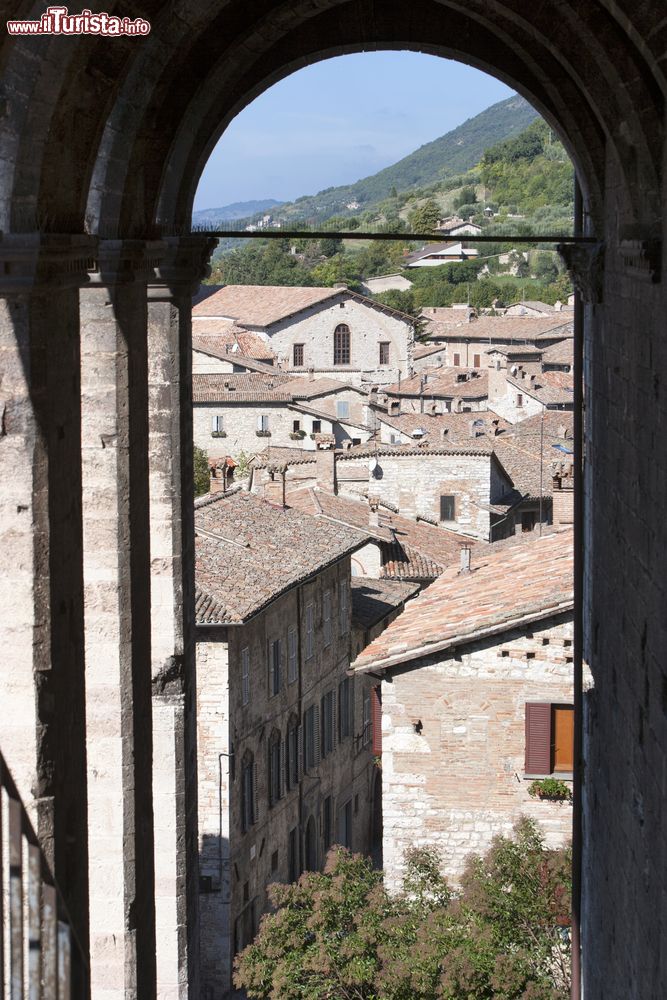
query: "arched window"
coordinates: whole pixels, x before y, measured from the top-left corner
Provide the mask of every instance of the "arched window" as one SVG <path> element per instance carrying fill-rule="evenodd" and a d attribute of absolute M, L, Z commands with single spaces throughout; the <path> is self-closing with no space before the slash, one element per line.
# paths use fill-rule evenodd
<path fill-rule="evenodd" d="M 317 850 L 317 833 L 314 818 L 310 816 L 306 826 L 304 840 L 304 866 L 306 871 L 315 871 L 318 865 Z"/>
<path fill-rule="evenodd" d="M 340 324 L 335 328 L 334 335 L 334 365 L 343 365 L 350 364 L 350 332 L 349 327 L 345 324 Z"/>
<path fill-rule="evenodd" d="M 241 823 L 242 831 L 245 832 L 257 821 L 257 770 L 254 756 L 247 750 L 242 759 L 241 782 Z"/>

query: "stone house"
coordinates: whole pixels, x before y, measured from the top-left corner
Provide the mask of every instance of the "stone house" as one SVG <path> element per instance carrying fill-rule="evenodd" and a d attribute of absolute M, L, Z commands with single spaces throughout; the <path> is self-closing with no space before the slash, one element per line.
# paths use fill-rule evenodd
<path fill-rule="evenodd" d="M 345 442 L 359 444 L 369 439 L 367 393 L 362 389 L 330 378 L 314 379 L 294 379 L 277 369 L 268 374 L 264 372 L 193 374 L 193 442 L 214 459 L 230 454 L 236 457 L 242 452 L 252 456 L 263 449 L 268 442 L 278 447 L 293 447 L 305 450 L 315 450 L 320 435 L 330 438 L 333 445 L 342 446 Z"/>
<path fill-rule="evenodd" d="M 573 563 L 572 532 L 567 530 L 520 542 L 514 541 L 487 547 L 441 576 L 405 608 L 405 612 L 355 659 L 353 672 L 381 675 L 383 846 L 383 863 L 390 887 L 400 886 L 405 849 L 414 845 L 430 845 L 440 849 L 444 873 L 455 883 L 470 852 L 483 852 L 496 834 L 507 833 L 522 813 L 536 820 L 551 846 L 563 845 L 571 835 L 572 811 L 568 801 L 551 802 L 530 797 L 531 781 L 553 775 L 568 783 L 572 781 L 573 733 Z"/>
<path fill-rule="evenodd" d="M 572 314 L 557 313 L 547 316 L 477 316 L 473 310 L 429 310 L 423 313 L 428 322 L 426 339 L 421 346 L 430 345 L 445 349 L 445 364 L 455 367 L 481 367 L 484 352 L 495 346 L 510 347 L 525 345 L 541 349 L 564 339 L 573 339 Z"/>
<path fill-rule="evenodd" d="M 351 588 L 350 559 L 367 542 L 364 532 L 317 520 L 299 511 L 280 508 L 245 492 L 205 497 L 196 503 L 197 742 L 202 995 L 218 1000 L 227 994 L 234 954 L 251 940 L 267 904 L 266 886 L 273 881 L 294 881 L 304 869 L 317 869 L 334 841 L 368 854 L 372 849 L 375 780 L 370 715 L 370 681 L 349 676 L 351 643 L 356 653 L 371 628 L 373 634 L 398 613 L 416 588 L 404 583 L 379 585 L 372 591 Z"/>
<path fill-rule="evenodd" d="M 434 367 L 424 368 L 412 377 L 383 387 L 377 398 L 384 400 L 388 413 L 435 413 L 466 412 L 487 409 L 488 385 L 487 372 L 480 369 L 487 364 L 483 354 L 476 354 L 473 359 L 475 367 L 471 368 Z"/>
<path fill-rule="evenodd" d="M 573 374 L 557 371 L 550 371 L 539 373 L 530 373 L 521 365 L 513 364 L 509 369 L 501 368 L 490 370 L 488 408 L 510 423 L 514 424 L 536 415 L 543 410 L 554 411 L 572 411 L 574 403 Z"/>
<path fill-rule="evenodd" d="M 456 262 L 475 259 L 479 254 L 478 250 L 465 248 L 461 242 L 446 242 L 437 244 L 432 244 L 412 253 L 406 255 L 401 262 L 405 268 L 430 267 L 437 266 L 450 262 Z"/>
<path fill-rule="evenodd" d="M 317 374 L 335 375 L 340 380 L 354 384 L 391 382 L 411 374 L 414 328 L 412 317 L 343 287 L 332 288 L 228 285 L 217 289 L 193 307 L 193 335 L 197 334 L 199 325 L 213 320 L 234 323 L 238 328 L 255 333 L 268 345 L 278 365 L 284 370 L 306 376 L 311 369 Z"/>
<path fill-rule="evenodd" d="M 414 441 L 406 445 L 384 445 L 374 442 L 335 453 L 335 483 L 338 494 L 356 496 L 371 493 L 381 497 L 383 503 L 406 518 L 415 519 L 484 541 L 490 540 L 494 521 L 505 513 L 508 505 L 514 502 L 514 489 L 511 479 L 494 453 L 494 444 L 481 429 L 475 429 L 475 437 L 459 443 L 444 439 L 435 443 Z"/>

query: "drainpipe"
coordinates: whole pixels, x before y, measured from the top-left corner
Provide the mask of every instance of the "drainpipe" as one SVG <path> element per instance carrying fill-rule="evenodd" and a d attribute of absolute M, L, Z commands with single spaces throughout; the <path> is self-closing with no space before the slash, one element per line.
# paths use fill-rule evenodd
<path fill-rule="evenodd" d="M 581 970 L 582 841 L 582 797 L 583 655 L 584 560 L 583 555 L 584 536 L 583 457 L 583 370 L 584 326 L 583 305 L 579 291 L 575 287 L 574 300 L 574 418 L 573 422 L 574 446 L 574 621 L 573 647 L 574 723 L 573 783 L 572 878 L 572 977 L 571 1000 L 581 1000 L 582 991 Z M 583 203 L 580 185 L 575 178 L 574 217 L 574 234 L 579 237 L 583 232 Z"/>

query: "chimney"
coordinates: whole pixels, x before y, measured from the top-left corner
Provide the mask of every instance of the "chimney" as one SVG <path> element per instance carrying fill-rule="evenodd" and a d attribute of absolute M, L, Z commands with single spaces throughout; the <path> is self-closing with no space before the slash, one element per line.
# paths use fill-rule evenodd
<path fill-rule="evenodd" d="M 535 386 L 536 380 L 536 376 L 535 374 L 531 374 L 529 378 L 529 383 L 531 388 Z"/>
<path fill-rule="evenodd" d="M 320 488 L 331 493 L 336 493 L 335 480 L 335 454 L 333 449 L 318 449 L 316 452 L 316 485 Z"/>
<path fill-rule="evenodd" d="M 460 574 L 471 572 L 471 546 L 467 544 L 461 545 L 460 554 Z"/>
<path fill-rule="evenodd" d="M 552 482 L 553 495 L 552 504 L 552 519 L 554 527 L 558 528 L 574 524 L 574 485 L 573 466 L 572 462 L 553 463 L 552 470 L 553 475 Z"/>
<path fill-rule="evenodd" d="M 449 428 L 443 428 L 442 431 L 442 437 L 443 441 L 447 441 L 448 440 L 449 432 Z"/>
<path fill-rule="evenodd" d="M 313 369 L 312 367 L 308 369 L 308 381 L 312 382 L 312 380 L 313 382 L 315 377 L 314 374 L 314 367 Z"/>
<path fill-rule="evenodd" d="M 379 527 L 379 497 L 373 497 L 369 495 L 368 499 L 369 507 L 369 527 Z"/>

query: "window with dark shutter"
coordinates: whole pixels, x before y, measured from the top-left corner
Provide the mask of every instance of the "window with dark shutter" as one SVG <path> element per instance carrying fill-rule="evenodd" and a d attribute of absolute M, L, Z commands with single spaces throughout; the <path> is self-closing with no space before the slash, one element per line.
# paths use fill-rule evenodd
<path fill-rule="evenodd" d="M 475 354 L 473 358 L 473 365 L 476 369 L 481 367 L 481 357 L 479 354 Z"/>
<path fill-rule="evenodd" d="M 551 774 L 551 703 L 526 703 L 525 708 L 525 773 L 530 774 Z"/>
<path fill-rule="evenodd" d="M 323 845 L 325 850 L 330 847 L 333 839 L 333 801 L 331 796 L 327 796 L 324 800 L 323 805 L 322 826 L 323 824 Z"/>
<path fill-rule="evenodd" d="M 390 362 L 390 342 L 379 342 L 379 365 L 388 365 Z"/>
<path fill-rule="evenodd" d="M 460 366 L 460 354 L 458 353 L 454 353 L 453 358 L 453 366 L 457 367 Z"/>
<path fill-rule="evenodd" d="M 440 521 L 455 521 L 455 496 L 451 495 L 442 495 L 440 498 Z"/>
<path fill-rule="evenodd" d="M 304 343 L 293 344 L 293 365 L 296 367 L 302 367 L 304 364 Z"/>
<path fill-rule="evenodd" d="M 372 736 L 372 751 L 375 756 L 381 756 L 382 752 L 382 731 L 381 726 L 382 720 L 381 697 L 381 690 L 380 685 L 376 685 L 371 690 L 371 714 Z"/>

